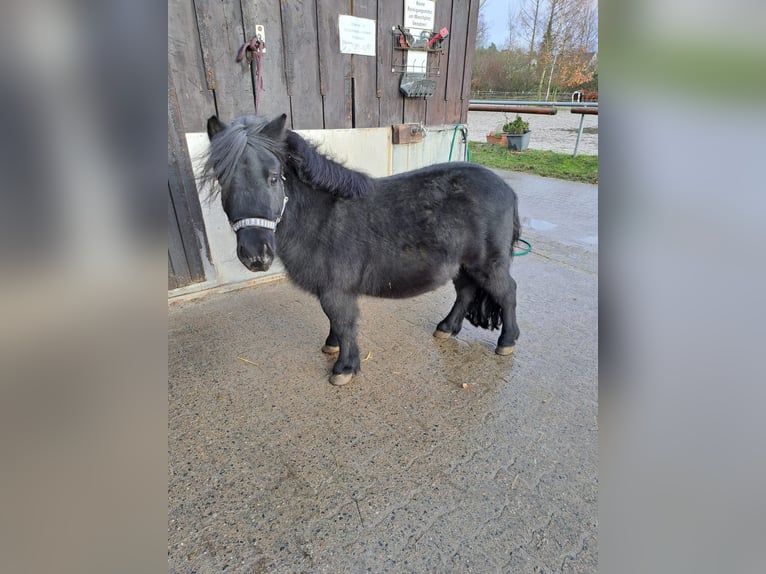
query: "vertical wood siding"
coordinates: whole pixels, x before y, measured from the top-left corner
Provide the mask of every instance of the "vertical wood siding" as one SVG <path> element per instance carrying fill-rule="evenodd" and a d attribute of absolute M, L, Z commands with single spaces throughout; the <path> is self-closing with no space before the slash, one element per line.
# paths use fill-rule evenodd
<path fill-rule="evenodd" d="M 264 25 L 267 47 L 261 62 L 262 91 L 258 103 L 260 114 L 269 116 L 287 112 L 291 127 L 298 129 L 323 129 L 358 127 L 383 127 L 405 121 L 436 125 L 465 121 L 479 0 L 436 0 L 435 29 L 446 26 L 450 29 L 443 56 L 430 58 L 440 63 L 436 94 L 429 99 L 405 99 L 399 91 L 400 73 L 390 71 L 405 62 L 405 51 L 392 50 L 392 27 L 403 22 L 403 0 L 168 0 L 168 68 L 177 89 L 182 123 L 189 131 L 203 131 L 208 116 L 217 114 L 225 121 L 242 114 L 255 113 L 257 87 L 255 62 L 234 61 L 240 46 L 254 37 L 256 24 Z M 340 54 L 337 21 L 340 13 L 377 20 L 377 56 Z"/>

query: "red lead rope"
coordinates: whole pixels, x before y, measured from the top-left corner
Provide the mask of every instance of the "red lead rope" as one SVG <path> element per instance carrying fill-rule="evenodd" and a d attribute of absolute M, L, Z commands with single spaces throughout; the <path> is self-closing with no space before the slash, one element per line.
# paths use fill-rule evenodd
<path fill-rule="evenodd" d="M 261 73 L 261 61 L 263 53 L 266 47 L 265 42 L 257 38 L 253 39 L 242 45 L 237 54 L 236 61 L 240 62 L 247 56 L 248 63 L 252 65 L 252 60 L 255 59 L 256 71 L 256 75 L 255 113 L 257 114 L 260 101 L 260 93 L 263 89 L 263 83 Z"/>

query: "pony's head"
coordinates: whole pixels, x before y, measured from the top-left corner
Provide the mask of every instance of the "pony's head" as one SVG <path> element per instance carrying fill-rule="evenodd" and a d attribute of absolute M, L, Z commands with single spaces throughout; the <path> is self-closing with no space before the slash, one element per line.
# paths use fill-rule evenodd
<path fill-rule="evenodd" d="M 205 168 L 208 177 L 216 179 L 220 185 L 222 206 L 237 237 L 237 254 L 241 262 L 252 271 L 267 271 L 272 264 L 275 254 L 275 229 L 281 218 L 287 201 L 284 185 L 283 164 L 286 114 L 269 121 L 259 116 L 243 116 L 226 125 L 214 115 L 207 120 L 207 130 L 210 141 L 210 149 Z"/>

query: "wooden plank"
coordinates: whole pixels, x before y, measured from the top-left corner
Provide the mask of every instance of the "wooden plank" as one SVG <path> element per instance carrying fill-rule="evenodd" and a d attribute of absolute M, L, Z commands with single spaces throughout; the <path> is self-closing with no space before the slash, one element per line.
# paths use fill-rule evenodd
<path fill-rule="evenodd" d="M 207 87 L 194 7 L 188 0 L 168 0 L 168 67 L 175 81 L 178 96 L 180 112 L 183 125 L 190 131 L 204 131 L 207 118 L 216 113 L 213 93 Z"/>
<path fill-rule="evenodd" d="M 317 26 L 320 90 L 322 97 L 324 124 L 324 129 L 347 128 L 352 128 L 352 104 L 351 55 L 340 53 L 338 22 L 338 14 L 351 14 L 351 0 L 320 0 L 317 4 Z"/>
<path fill-rule="evenodd" d="M 377 62 L 378 90 L 380 101 L 380 126 L 404 123 L 404 99 L 399 90 L 401 72 L 392 72 L 392 66 L 402 64 L 405 51 L 392 49 L 393 36 L 391 28 L 403 23 L 404 13 L 404 0 L 378 0 L 377 43 Z"/>
<path fill-rule="evenodd" d="M 208 254 L 208 246 L 204 241 L 205 229 L 184 134 L 184 129 L 180 116 L 173 75 L 168 68 L 168 180 L 169 198 L 172 202 L 181 249 L 184 253 L 190 281 L 201 281 L 205 279 L 202 257 Z"/>
<path fill-rule="evenodd" d="M 324 127 L 322 103 L 320 88 L 318 45 L 316 11 L 316 0 L 281 0 L 283 42 L 285 53 L 285 65 L 287 84 L 287 91 L 290 98 L 292 124 L 294 129 L 320 129 Z"/>
<path fill-rule="evenodd" d="M 426 117 L 426 100 L 423 98 L 404 98 L 404 122 L 411 123 L 421 123 L 425 122 Z"/>
<path fill-rule="evenodd" d="M 517 105 L 483 104 L 469 104 L 468 109 L 472 111 L 504 112 L 513 113 L 539 114 L 544 115 L 556 115 L 559 109 L 554 106 L 537 106 Z"/>
<path fill-rule="evenodd" d="M 183 242 L 180 233 L 180 228 L 173 203 L 172 192 L 169 184 L 168 189 L 168 256 L 170 268 L 169 275 L 171 271 L 176 280 L 176 287 L 192 283 L 192 279 L 191 274 L 185 254 Z M 169 288 L 175 288 L 171 286 L 169 281 Z"/>
<path fill-rule="evenodd" d="M 426 100 L 426 125 L 433 126 L 445 124 L 446 108 L 447 76 L 448 51 L 452 41 L 452 32 L 450 28 L 450 35 L 442 43 L 444 50 L 444 54 L 434 54 L 430 56 L 433 62 L 438 63 L 440 70 L 439 76 L 431 78 L 436 81 L 436 90 L 434 95 Z M 435 9 L 435 29 L 451 26 L 452 10 L 452 0 L 436 0 Z"/>
<path fill-rule="evenodd" d="M 196 180 L 193 172 L 185 135 L 187 131 L 180 117 L 180 111 L 175 89 L 173 76 L 169 74 L 168 79 L 169 94 L 168 101 L 168 143 L 169 165 L 172 157 L 172 169 L 169 168 L 169 179 L 177 178 L 178 182 L 176 188 L 183 190 L 183 198 L 195 238 L 200 235 L 204 236 L 205 229 L 204 220 L 199 202 Z M 207 245 L 204 241 L 201 246 L 205 253 L 208 253 Z"/>
<path fill-rule="evenodd" d="M 400 124 L 392 125 L 392 144 L 405 144 L 422 142 L 424 135 L 423 131 L 419 130 L 419 124 L 416 123 L 412 124 Z"/>
<path fill-rule="evenodd" d="M 223 121 L 228 122 L 234 118 L 244 114 L 254 114 L 255 106 L 252 81 L 247 61 L 236 63 L 236 54 L 245 41 L 240 4 L 239 0 L 194 0 L 207 84 L 214 93 L 217 113 Z"/>
<path fill-rule="evenodd" d="M 446 86 L 447 84 L 445 114 L 445 123 L 461 123 L 462 95 L 468 24 L 470 0 L 452 0 L 453 5 L 450 31 Z M 470 69 L 468 75 L 470 79 Z"/>
<path fill-rule="evenodd" d="M 479 0 L 470 0 L 467 34 L 465 46 L 465 57 L 463 69 L 463 80 L 461 98 L 460 123 L 467 123 L 467 117 L 471 88 L 472 67 L 474 56 L 478 24 L 479 8 L 480 3 Z"/>
<path fill-rule="evenodd" d="M 598 115 L 598 107 L 574 107 L 570 109 L 571 113 L 579 114 L 594 115 Z"/>
<path fill-rule="evenodd" d="M 378 127 L 380 119 L 380 103 L 377 88 L 377 60 L 380 55 L 378 51 L 380 47 L 380 32 L 376 29 L 376 56 L 352 55 L 353 92 L 353 107 L 354 127 L 361 128 Z M 352 4 L 353 16 L 377 20 L 377 14 L 378 0 L 353 0 Z"/>
<path fill-rule="evenodd" d="M 173 268 L 172 263 L 170 256 L 170 252 L 168 250 L 168 290 L 174 289 L 179 287 L 179 283 L 175 275 L 175 272 Z"/>
<path fill-rule="evenodd" d="M 288 114 L 288 127 L 292 127 L 290 113 L 290 102 L 287 89 L 287 82 L 284 62 L 285 58 L 283 41 L 280 4 L 273 0 L 258 2 L 242 0 L 243 21 L 245 33 L 245 37 L 248 41 L 255 37 L 255 25 L 263 25 L 266 43 L 266 53 L 262 55 L 261 64 L 261 72 L 262 88 L 258 101 L 257 114 L 272 118 L 284 113 Z M 257 91 L 256 67 L 254 62 L 250 67 L 253 86 Z"/>

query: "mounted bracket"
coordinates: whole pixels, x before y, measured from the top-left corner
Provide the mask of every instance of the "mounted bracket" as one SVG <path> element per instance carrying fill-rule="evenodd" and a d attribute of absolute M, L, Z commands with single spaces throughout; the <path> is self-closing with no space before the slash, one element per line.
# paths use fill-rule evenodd
<path fill-rule="evenodd" d="M 422 141 L 425 134 L 424 128 L 419 124 L 399 124 L 395 125 L 392 125 L 392 144 L 403 144 L 416 143 Z"/>
<path fill-rule="evenodd" d="M 255 35 L 257 39 L 261 41 L 264 47 L 262 48 L 261 53 L 265 53 L 266 51 L 265 33 L 263 25 L 255 25 Z"/>

